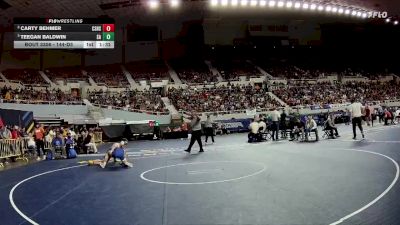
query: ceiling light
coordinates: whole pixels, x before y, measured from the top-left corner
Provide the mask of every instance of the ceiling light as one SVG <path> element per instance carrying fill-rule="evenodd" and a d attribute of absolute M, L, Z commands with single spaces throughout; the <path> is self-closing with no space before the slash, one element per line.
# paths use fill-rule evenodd
<path fill-rule="evenodd" d="M 276 2 L 272 0 L 270 2 L 269 0 L 269 5 L 270 7 L 274 7 L 276 4 Z"/>

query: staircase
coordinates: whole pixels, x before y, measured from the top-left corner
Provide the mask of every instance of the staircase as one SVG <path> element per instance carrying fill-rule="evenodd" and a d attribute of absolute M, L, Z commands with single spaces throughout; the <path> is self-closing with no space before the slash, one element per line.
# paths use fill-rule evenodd
<path fill-rule="evenodd" d="M 126 77 L 132 89 L 138 89 L 138 85 L 137 84 L 134 80 L 131 74 L 126 68 L 125 66 L 121 65 L 121 69 Z"/>
<path fill-rule="evenodd" d="M 273 79 L 273 76 L 260 67 L 256 65 L 252 62 L 249 60 L 247 62 L 254 66 L 260 73 L 268 79 L 270 80 Z"/>
<path fill-rule="evenodd" d="M 52 82 L 49 78 L 43 71 L 39 71 L 39 73 L 44 80 L 49 84 L 52 86 L 56 86 L 56 84 Z"/>
<path fill-rule="evenodd" d="M 217 77 L 218 82 L 222 82 L 224 80 L 223 78 L 217 69 L 213 67 L 211 62 L 206 60 L 205 63 L 208 67 L 212 74 Z"/>
<path fill-rule="evenodd" d="M 165 106 L 169 111 L 171 115 L 174 115 L 179 114 L 179 113 L 173 104 L 171 104 L 170 99 L 167 97 L 163 97 L 161 98 Z"/>
<path fill-rule="evenodd" d="M 182 84 L 182 82 L 178 76 L 175 70 L 165 61 L 165 64 L 168 68 L 168 72 L 170 76 L 171 77 L 175 84 Z"/>
<path fill-rule="evenodd" d="M 0 77 L 5 83 L 9 83 L 9 81 L 0 71 Z"/>
<path fill-rule="evenodd" d="M 289 107 L 289 105 L 288 105 L 274 94 L 271 92 L 267 92 L 269 96 L 279 102 L 280 104 L 286 106 L 284 107 Z"/>

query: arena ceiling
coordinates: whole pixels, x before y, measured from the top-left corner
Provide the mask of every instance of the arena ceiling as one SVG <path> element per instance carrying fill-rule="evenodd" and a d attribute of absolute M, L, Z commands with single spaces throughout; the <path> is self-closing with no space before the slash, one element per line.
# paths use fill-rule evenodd
<path fill-rule="evenodd" d="M 17 17 L 56 17 L 61 18 L 70 17 L 90 17 L 107 16 L 115 18 L 126 18 L 132 15 L 146 14 L 147 9 L 142 10 L 147 0 L 56 0 L 0 0 L 0 24 L 8 24 L 12 23 L 12 18 Z M 396 0 L 318 0 L 313 2 L 318 3 L 346 5 L 364 8 L 369 10 L 386 11 L 391 15 L 400 15 L 400 1 Z M 199 11 L 208 5 L 204 4 L 193 4 L 199 6 L 203 5 L 203 8 L 198 8 Z M 190 2 L 205 2 L 210 0 L 194 0 Z M 167 3 L 168 0 L 161 0 L 161 2 Z M 182 0 L 186 2 L 188 0 Z"/>

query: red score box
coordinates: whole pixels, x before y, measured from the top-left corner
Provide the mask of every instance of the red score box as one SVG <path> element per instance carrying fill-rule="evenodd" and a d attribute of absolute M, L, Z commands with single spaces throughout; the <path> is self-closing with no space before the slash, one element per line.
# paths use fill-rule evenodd
<path fill-rule="evenodd" d="M 103 30 L 101 31 L 106 32 L 114 32 L 114 28 L 115 30 L 114 25 L 115 24 L 103 24 Z"/>

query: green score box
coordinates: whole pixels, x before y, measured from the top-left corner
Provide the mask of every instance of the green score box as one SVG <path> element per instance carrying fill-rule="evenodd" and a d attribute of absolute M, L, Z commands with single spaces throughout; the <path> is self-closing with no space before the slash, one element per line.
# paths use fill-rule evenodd
<path fill-rule="evenodd" d="M 114 41 L 114 32 L 103 32 L 102 40 L 105 41 Z"/>

